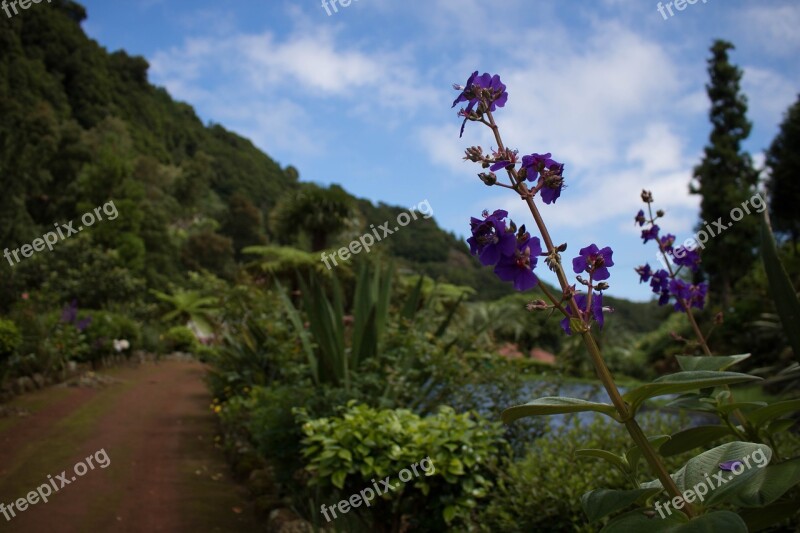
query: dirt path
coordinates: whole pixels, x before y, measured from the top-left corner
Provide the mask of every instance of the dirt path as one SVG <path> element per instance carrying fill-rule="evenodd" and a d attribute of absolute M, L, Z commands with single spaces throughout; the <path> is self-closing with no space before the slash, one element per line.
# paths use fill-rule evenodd
<path fill-rule="evenodd" d="M 99 389 L 53 388 L 16 400 L 13 404 L 31 410 L 31 416 L 0 419 L 0 502 L 7 506 L 48 482 L 48 474 L 59 491 L 53 490 L 46 503 L 37 495 L 38 502 L 21 512 L 14 504 L 15 515 L 8 521 L 0 511 L 0 531 L 31 532 L 229 532 L 256 532 L 262 530 L 256 523 L 244 491 L 232 481 L 220 450 L 214 447 L 215 422 L 208 408 L 211 399 L 203 382 L 204 366 L 193 362 L 168 361 L 160 363 L 148 363 L 134 369 L 119 369 L 106 373 L 122 381 Z M 65 470 L 64 482 L 56 479 Z"/>

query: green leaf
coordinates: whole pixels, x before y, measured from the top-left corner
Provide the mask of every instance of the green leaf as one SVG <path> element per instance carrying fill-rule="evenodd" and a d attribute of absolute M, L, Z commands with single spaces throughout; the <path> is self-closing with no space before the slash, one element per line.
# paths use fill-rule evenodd
<path fill-rule="evenodd" d="M 792 501 L 786 502 L 782 501 L 762 508 L 752 509 L 744 509 L 739 512 L 740 515 L 746 523 L 750 531 L 754 532 L 759 531 L 790 518 L 796 515 L 798 508 L 797 503 Z"/>
<path fill-rule="evenodd" d="M 516 406 L 503 410 L 502 417 L 503 422 L 507 424 L 521 418 L 531 416 L 552 415 L 590 411 L 594 412 L 598 412 L 619 420 L 617 411 L 612 405 L 603 403 L 591 402 L 579 399 L 563 397 L 543 397 L 523 405 Z"/>
<path fill-rule="evenodd" d="M 767 434 L 772 435 L 785 431 L 789 429 L 797 423 L 794 419 L 781 419 L 772 421 L 766 429 Z"/>
<path fill-rule="evenodd" d="M 671 476 L 681 493 L 691 489 L 697 496 L 706 505 L 731 499 L 741 490 L 745 489 L 750 480 L 759 470 L 756 464 L 754 454 L 762 454 L 768 463 L 772 455 L 772 450 L 766 445 L 747 442 L 731 442 L 709 450 L 691 459 L 679 470 Z M 719 464 L 728 461 L 742 461 L 746 457 L 751 459 L 750 468 L 745 467 L 737 476 L 732 472 L 720 470 Z M 662 486 L 658 479 L 641 485 L 641 488 L 653 488 Z"/>
<path fill-rule="evenodd" d="M 661 377 L 651 383 L 632 389 L 622 396 L 636 410 L 646 400 L 653 397 L 670 394 L 677 394 L 694 390 L 750 381 L 760 380 L 761 378 L 742 373 L 711 371 L 685 371 Z"/>
<path fill-rule="evenodd" d="M 800 399 L 783 401 L 774 403 L 751 412 L 747 414 L 747 419 L 755 425 L 760 426 L 766 422 L 787 414 L 800 411 Z"/>
<path fill-rule="evenodd" d="M 581 501 L 582 507 L 591 523 L 613 513 L 626 508 L 642 498 L 647 498 L 661 491 L 658 489 L 645 489 L 625 490 L 597 489 L 586 493 L 582 496 Z"/>
<path fill-rule="evenodd" d="M 752 402 L 740 402 L 728 403 L 718 406 L 718 410 L 720 413 L 727 414 L 737 409 L 744 411 L 748 411 L 754 409 L 766 406 L 768 404 L 765 402 L 756 401 Z"/>
<path fill-rule="evenodd" d="M 598 449 L 580 449 L 573 452 L 576 457 L 592 458 L 601 459 L 610 463 L 619 468 L 622 472 L 626 472 L 629 470 L 627 461 L 622 457 L 606 450 Z"/>
<path fill-rule="evenodd" d="M 760 468 L 756 465 L 757 471 L 745 489 L 738 492 L 729 502 L 735 505 L 745 507 L 761 507 L 771 504 L 800 482 L 800 457 L 781 463 Z"/>
<path fill-rule="evenodd" d="M 347 471 L 339 470 L 334 472 L 331 479 L 334 486 L 340 489 L 343 489 L 345 480 L 347 475 Z"/>
<path fill-rule="evenodd" d="M 609 523 L 607 527 L 602 530 L 603 533 L 638 533 L 644 531 L 651 533 L 717 533 L 721 531 L 728 533 L 749 533 L 746 524 L 737 514 L 729 511 L 717 511 L 702 515 L 690 521 L 681 513 L 674 512 L 662 518 L 657 512 L 654 517 L 649 517 L 640 510 L 625 514 Z"/>
<path fill-rule="evenodd" d="M 769 291 L 775 304 L 776 311 L 780 318 L 783 328 L 796 357 L 800 360 L 800 301 L 789 277 L 779 257 L 775 240 L 770 225 L 768 210 L 765 209 L 762 216 L 761 231 L 761 252 L 769 287 Z"/>
<path fill-rule="evenodd" d="M 676 531 L 675 529 L 688 522 L 687 517 L 681 513 L 674 512 L 671 514 L 665 514 L 663 518 L 656 513 L 651 509 L 636 509 L 613 519 L 600 531 L 603 533 L 636 533 L 644 531 L 648 533 L 659 533 Z"/>
<path fill-rule="evenodd" d="M 739 355 L 727 356 L 691 356 L 677 355 L 676 358 L 680 367 L 684 371 L 722 371 L 748 358 L 752 355 L 748 353 Z"/>
<path fill-rule="evenodd" d="M 451 505 L 444 508 L 443 516 L 446 523 L 449 524 L 457 514 L 458 510 L 456 506 Z"/>
<path fill-rule="evenodd" d="M 669 442 L 665 443 L 658 451 L 663 455 L 668 456 L 676 455 L 693 449 L 731 434 L 730 428 L 722 425 L 705 425 L 691 428 L 677 432 L 673 435 Z"/>

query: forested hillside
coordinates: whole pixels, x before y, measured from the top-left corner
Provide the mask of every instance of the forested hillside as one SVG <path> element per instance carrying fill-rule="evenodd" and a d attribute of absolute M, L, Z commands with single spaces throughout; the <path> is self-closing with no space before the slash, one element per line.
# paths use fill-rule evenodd
<path fill-rule="evenodd" d="M 0 197 L 0 243 L 12 251 L 42 235 L 56 222 L 64 223 L 112 200 L 120 217 L 58 243 L 53 250 L 6 266 L 0 272 L 4 307 L 21 291 L 44 287 L 58 302 L 80 297 L 82 304 L 98 308 L 114 301 L 136 299 L 145 288 L 164 288 L 170 281 L 180 284 L 187 270 L 205 270 L 232 280 L 249 258 L 240 252 L 249 245 L 282 244 L 318 252 L 306 235 L 311 231 L 298 216 L 279 225 L 270 224 L 270 212 L 283 198 L 304 188 L 294 166 L 283 167 L 247 140 L 217 124 L 204 125 L 189 104 L 174 101 L 165 90 L 148 83 L 148 61 L 121 51 L 110 53 L 85 35 L 79 24 L 87 17 L 85 9 L 75 2 L 56 0 L 49 9 L 30 10 L 22 17 L 0 19 L 0 171 L 3 193 Z M 503 285 L 469 259 L 466 246 L 438 227 L 433 219 L 421 219 L 385 241 L 382 252 L 397 256 L 409 269 L 475 287 L 482 298 L 509 293 Z M 328 229 L 337 225 L 331 219 L 322 220 L 328 246 L 336 245 L 396 216 L 404 208 L 358 200 L 342 190 L 321 189 L 321 201 L 339 194 L 333 201 L 347 204 L 346 234 Z M 63 272 L 65 267 L 70 274 L 51 277 L 49 272 Z M 318 259 L 307 255 L 306 260 L 321 264 Z M 308 175 L 310 180 L 327 178 Z M 287 234 L 286 223 L 294 226 Z"/>

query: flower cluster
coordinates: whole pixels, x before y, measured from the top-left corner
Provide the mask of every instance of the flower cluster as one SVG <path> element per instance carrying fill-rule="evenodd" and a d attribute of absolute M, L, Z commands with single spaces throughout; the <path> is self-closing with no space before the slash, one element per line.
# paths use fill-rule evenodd
<path fill-rule="evenodd" d="M 90 315 L 82 320 L 78 320 L 78 308 L 76 300 L 72 300 L 70 304 L 67 304 L 62 310 L 60 322 L 67 324 L 73 324 L 79 332 L 83 332 L 91 323 L 92 319 Z"/>
<path fill-rule="evenodd" d="M 453 107 L 462 102 L 467 102 L 467 106 L 459 111 L 459 116 L 464 118 L 461 128 L 462 136 L 467 120 L 481 123 L 493 129 L 499 147 L 489 155 L 479 146 L 468 147 L 463 159 L 480 164 L 486 171 L 477 174 L 486 185 L 504 187 L 513 190 L 536 211 L 533 201 L 538 192 L 544 204 L 554 204 L 564 188 L 564 164 L 552 159 L 552 153 L 533 153 L 519 157 L 519 152 L 503 147 L 492 113 L 507 102 L 508 94 L 498 75 L 481 74 L 475 71 L 464 86 L 453 85 L 460 93 L 453 103 Z M 546 237 L 548 248 L 544 252 L 539 238 L 531 236 L 523 226 L 518 229 L 512 221 L 506 222 L 508 211 L 496 210 L 491 213 L 484 211 L 481 218 L 470 218 L 471 237 L 467 240 L 471 252 L 486 266 L 494 266 L 494 272 L 501 280 L 511 282 L 516 290 L 525 291 L 535 287 L 539 280 L 534 272 L 539 256 L 546 256 L 546 263 L 552 270 L 561 269 L 559 253 L 566 249 L 566 244 L 555 248 Z M 552 306 L 543 302 L 529 305 L 529 309 L 559 309 L 565 316 L 560 325 L 570 335 L 576 320 L 587 330 L 592 319 L 603 327 L 603 290 L 608 289 L 609 267 L 613 266 L 612 251 L 609 247 L 601 248 L 593 244 L 580 250 L 579 256 L 573 259 L 573 269 L 577 275 L 577 280 L 587 288 L 585 293 L 576 291 L 574 286 L 564 287 L 560 302 L 548 293 Z M 511 184 L 500 183 L 495 172 L 506 170 Z M 582 278 L 582 274 L 588 274 L 588 280 Z"/>
<path fill-rule="evenodd" d="M 686 268 L 694 272 L 698 270 L 701 259 L 698 252 L 685 246 L 673 247 L 676 237 L 670 233 L 660 237 L 660 227 L 654 222 L 665 215 L 660 209 L 653 215 L 651 207 L 653 200 L 652 194 L 648 191 L 642 191 L 642 199 L 647 205 L 648 215 L 641 209 L 634 218 L 635 224 L 643 228 L 641 236 L 645 244 L 650 241 L 656 242 L 659 247 L 659 252 L 664 259 L 664 268 L 654 271 L 648 263 L 635 269 L 640 277 L 640 283 L 649 282 L 652 292 L 659 296 L 658 305 L 666 305 L 674 298 L 674 310 L 686 312 L 691 308 L 703 309 L 708 287 L 706 283 L 692 284 L 678 277 L 682 269 Z M 672 265 L 676 265 L 678 269 L 673 269 Z"/>
<path fill-rule="evenodd" d="M 470 246 L 472 255 L 477 255 L 482 264 L 486 266 L 495 265 L 494 271 L 501 280 L 513 282 L 514 288 L 519 291 L 526 291 L 536 286 L 538 279 L 533 271 L 542 252 L 541 244 L 537 237 L 531 237 L 523 225 L 515 235 L 516 228 L 512 221 L 508 227 L 505 222 L 508 212 L 503 210 L 497 210 L 490 214 L 484 211 L 482 220 L 472 217 L 470 222 L 472 235 L 467 241 Z"/>

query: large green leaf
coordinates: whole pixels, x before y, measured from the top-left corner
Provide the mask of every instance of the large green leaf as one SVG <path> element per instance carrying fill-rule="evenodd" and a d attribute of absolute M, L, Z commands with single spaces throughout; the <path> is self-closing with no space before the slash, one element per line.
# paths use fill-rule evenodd
<path fill-rule="evenodd" d="M 776 310 L 780 318 L 783 328 L 796 357 L 800 360 L 800 300 L 798 300 L 797 293 L 779 257 L 775 240 L 771 230 L 768 212 L 764 209 L 761 227 L 761 253 L 768 281 L 770 293 L 775 304 Z"/>
<path fill-rule="evenodd" d="M 670 394 L 676 394 L 694 390 L 750 381 L 760 380 L 761 378 L 742 373 L 711 371 L 685 371 L 664 376 L 651 383 L 633 389 L 624 394 L 623 398 L 636 409 L 646 400 L 653 397 Z"/>
<path fill-rule="evenodd" d="M 789 501 L 781 501 L 762 508 L 748 509 L 743 509 L 739 513 L 747 525 L 749 531 L 754 532 L 760 531 L 768 527 L 779 523 L 796 515 L 798 511 L 798 507 L 797 502 Z"/>
<path fill-rule="evenodd" d="M 760 468 L 756 472 L 745 489 L 739 492 L 728 502 L 742 507 L 761 507 L 771 504 L 800 482 L 800 457 L 785 462 Z"/>
<path fill-rule="evenodd" d="M 800 412 L 800 399 L 794 400 L 788 400 L 774 403 L 751 412 L 747 414 L 747 419 L 757 426 L 769 421 L 780 417 L 786 414 Z"/>
<path fill-rule="evenodd" d="M 715 502 L 727 501 L 735 497 L 738 492 L 746 488 L 750 480 L 756 475 L 759 470 L 754 454 L 765 458 L 768 463 L 772 455 L 772 450 L 766 445 L 754 443 L 737 441 L 721 445 L 705 452 L 691 459 L 679 470 L 671 476 L 681 493 L 691 489 L 705 505 Z M 744 461 L 745 457 L 750 460 L 750 467 L 746 467 L 735 476 L 734 472 L 722 470 L 719 465 L 724 462 L 731 461 Z M 662 484 L 658 479 L 641 485 L 641 488 L 661 488 Z"/>
<path fill-rule="evenodd" d="M 515 406 L 504 410 L 502 414 L 502 420 L 507 424 L 521 418 L 531 416 L 552 415 L 582 412 L 598 412 L 619 420 L 618 414 L 615 408 L 610 404 L 591 402 L 585 400 L 565 397 L 543 397 L 523 405 Z"/>
<path fill-rule="evenodd" d="M 625 514 L 609 523 L 601 532 L 606 533 L 637 533 L 641 532 L 654 533 L 749 533 L 746 524 L 737 514 L 729 511 L 718 511 L 702 515 L 690 521 L 681 513 L 675 512 L 662 518 L 658 513 L 651 517 L 638 510 Z"/>
<path fill-rule="evenodd" d="M 673 434 L 671 439 L 662 446 L 659 451 L 662 455 L 667 456 L 676 455 L 714 441 L 731 434 L 731 430 L 727 426 L 719 425 L 705 425 L 686 429 Z"/>
<path fill-rule="evenodd" d="M 658 489 L 643 489 L 625 490 L 597 489 L 586 493 L 582 496 L 581 501 L 582 507 L 591 523 L 608 515 L 626 508 L 641 499 L 647 498 L 661 491 Z"/>
<path fill-rule="evenodd" d="M 574 452 L 575 457 L 594 458 L 603 460 L 610 463 L 618 468 L 623 472 L 628 472 L 628 465 L 626 460 L 622 457 L 606 450 L 598 449 L 579 449 Z"/>
<path fill-rule="evenodd" d="M 749 358 L 751 353 L 738 355 L 728 356 L 691 356 L 677 355 L 676 358 L 680 367 L 684 371 L 700 371 L 704 370 L 711 371 L 723 371 L 743 360 Z"/>

